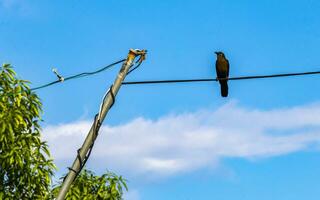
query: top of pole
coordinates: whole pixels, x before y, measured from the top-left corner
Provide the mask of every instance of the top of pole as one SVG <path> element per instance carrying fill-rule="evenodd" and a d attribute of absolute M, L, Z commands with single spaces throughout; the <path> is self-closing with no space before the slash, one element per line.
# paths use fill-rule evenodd
<path fill-rule="evenodd" d="M 138 61 L 136 61 L 140 63 L 146 59 L 146 56 L 147 50 L 134 49 L 130 49 L 129 52 L 128 60 L 130 55 L 130 57 L 133 56 L 133 58 L 137 56 L 140 56 Z"/>

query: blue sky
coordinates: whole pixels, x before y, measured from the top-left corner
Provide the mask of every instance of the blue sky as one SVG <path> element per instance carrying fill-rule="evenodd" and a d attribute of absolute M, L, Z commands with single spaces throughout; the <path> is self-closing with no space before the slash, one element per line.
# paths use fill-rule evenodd
<path fill-rule="evenodd" d="M 274 79 L 235 81 L 229 83 L 229 98 L 220 98 L 218 83 L 204 83 L 157 85 L 123 86 L 120 91 L 115 105 L 107 116 L 91 158 L 88 163 L 89 168 L 99 173 L 107 169 L 123 174 L 129 181 L 129 193 L 125 195 L 128 200 L 161 199 L 276 199 L 316 199 L 319 195 L 319 160 L 320 123 L 319 80 L 317 76 Z M 0 62 L 12 64 L 21 78 L 30 80 L 34 87 L 56 79 L 51 68 L 56 67 L 61 74 L 66 76 L 86 71 L 91 71 L 125 57 L 130 48 L 148 49 L 148 57 L 140 68 L 128 76 L 126 80 L 146 80 L 196 78 L 215 78 L 214 64 L 215 60 L 214 50 L 223 50 L 231 63 L 230 76 L 266 74 L 320 70 L 318 51 L 320 44 L 319 10 L 320 2 L 314 0 L 254 1 L 250 0 L 202 1 L 175 0 L 171 1 L 71 1 L 0 0 Z M 74 159 L 76 149 L 81 145 L 106 90 L 112 82 L 120 66 L 95 76 L 75 80 L 37 91 L 43 103 L 43 136 L 48 142 L 59 169 L 57 175 L 63 174 Z"/>

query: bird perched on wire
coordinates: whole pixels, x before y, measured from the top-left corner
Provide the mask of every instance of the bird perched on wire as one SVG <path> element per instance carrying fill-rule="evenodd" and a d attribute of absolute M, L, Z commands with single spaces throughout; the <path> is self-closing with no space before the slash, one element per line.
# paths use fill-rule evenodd
<path fill-rule="evenodd" d="M 225 56 L 223 52 L 215 52 L 215 53 L 217 56 L 216 65 L 216 69 L 217 79 L 226 78 L 230 77 L 229 76 L 229 62 Z M 219 80 L 219 82 L 221 86 L 221 96 L 223 97 L 227 97 L 228 95 L 228 85 L 227 81 L 229 80 Z"/>

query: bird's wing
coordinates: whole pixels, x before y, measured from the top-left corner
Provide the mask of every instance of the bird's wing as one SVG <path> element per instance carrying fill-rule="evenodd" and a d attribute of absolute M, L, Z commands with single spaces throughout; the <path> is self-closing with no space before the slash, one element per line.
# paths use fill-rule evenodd
<path fill-rule="evenodd" d="M 219 66 L 218 61 L 218 60 L 216 60 L 216 74 L 218 78 L 219 76 L 219 71 L 218 64 Z"/>
<path fill-rule="evenodd" d="M 227 77 L 229 77 L 229 62 L 226 58 L 227 66 Z"/>

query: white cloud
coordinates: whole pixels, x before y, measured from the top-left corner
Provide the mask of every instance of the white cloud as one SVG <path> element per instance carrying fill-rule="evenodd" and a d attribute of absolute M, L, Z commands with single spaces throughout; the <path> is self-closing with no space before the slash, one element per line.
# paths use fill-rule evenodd
<path fill-rule="evenodd" d="M 216 111 L 200 111 L 193 113 L 189 113 L 165 116 L 157 120 L 138 118 L 126 124 L 111 127 L 106 125 L 102 127 L 89 162 L 99 169 L 115 169 L 125 174 L 163 177 L 208 167 L 215 167 L 223 157 L 236 157 L 246 159 L 255 159 L 281 155 L 309 149 L 320 143 L 320 110 L 320 104 L 316 104 L 290 108 L 266 111 L 260 110 L 252 110 L 241 107 L 234 102 L 225 105 Z M 44 139 L 48 141 L 54 158 L 64 168 L 71 164 L 76 154 L 76 150 L 82 143 L 91 125 L 91 121 L 80 121 L 75 123 L 47 126 L 43 131 Z"/>

